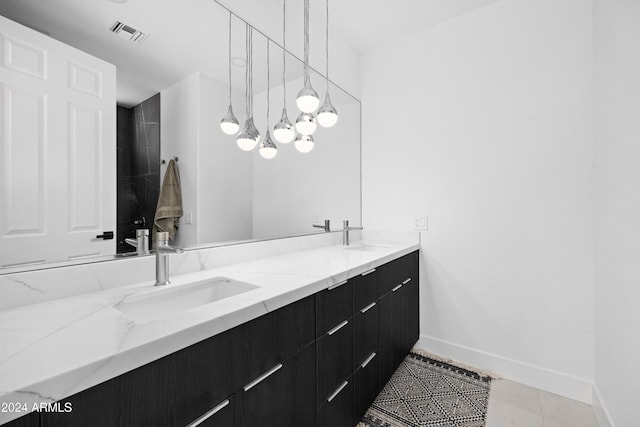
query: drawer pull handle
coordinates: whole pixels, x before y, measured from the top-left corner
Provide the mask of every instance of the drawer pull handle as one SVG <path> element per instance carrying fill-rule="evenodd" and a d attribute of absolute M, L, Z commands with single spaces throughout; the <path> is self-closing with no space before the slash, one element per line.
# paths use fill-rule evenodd
<path fill-rule="evenodd" d="M 403 281 L 403 284 L 405 284 L 409 283 L 412 279 L 411 277 Z"/>
<path fill-rule="evenodd" d="M 283 367 L 282 363 L 279 363 L 279 364 L 275 366 L 248 384 L 243 387 L 244 391 L 246 392 L 260 383 L 276 372 Z"/>
<path fill-rule="evenodd" d="M 376 355 L 376 353 L 374 352 L 361 364 L 361 368 L 365 368 L 373 359 Z"/>
<path fill-rule="evenodd" d="M 229 400 L 227 399 L 216 406 L 188 425 L 187 427 L 195 427 L 197 426 L 230 404 Z"/>
<path fill-rule="evenodd" d="M 398 285 L 392 289 L 392 292 L 394 292 L 401 288 L 403 285 L 404 284 L 400 284 Z"/>
<path fill-rule="evenodd" d="M 348 324 L 348 320 L 346 320 L 344 321 L 329 331 L 328 330 L 328 335 L 332 335 L 342 328 Z"/>
<path fill-rule="evenodd" d="M 372 269 L 366 271 L 362 273 L 361 272 L 361 276 L 365 276 L 372 273 L 376 271 L 376 268 L 372 268 Z"/>
<path fill-rule="evenodd" d="M 359 311 L 361 311 L 361 313 L 364 313 L 372 308 L 376 305 L 376 302 L 372 302 L 372 303 L 368 305 Z"/>
<path fill-rule="evenodd" d="M 332 290 L 337 288 L 343 285 L 348 283 L 348 280 L 345 280 L 345 281 L 332 285 L 327 288 L 328 290 Z"/>
<path fill-rule="evenodd" d="M 327 402 L 331 402 L 348 384 L 348 381 L 345 381 L 328 397 Z"/>

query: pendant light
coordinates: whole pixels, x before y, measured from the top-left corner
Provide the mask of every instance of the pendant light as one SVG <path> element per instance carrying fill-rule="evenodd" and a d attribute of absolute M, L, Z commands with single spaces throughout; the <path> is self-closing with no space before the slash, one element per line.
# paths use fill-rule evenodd
<path fill-rule="evenodd" d="M 226 114 L 222 119 L 220 123 L 221 130 L 228 135 L 234 135 L 238 133 L 239 127 L 239 123 L 233 112 L 232 105 L 232 86 L 231 59 L 231 51 L 232 43 L 231 45 L 232 23 L 232 14 L 233 13 L 229 12 L 229 24 L 228 45 L 228 62 L 229 84 L 229 106 L 228 110 Z"/>
<path fill-rule="evenodd" d="M 298 94 L 296 102 L 299 109 L 305 113 L 311 113 L 315 112 L 319 105 L 319 98 L 317 92 L 312 88 L 309 73 L 309 0 L 304 0 L 304 85 Z"/>
<path fill-rule="evenodd" d="M 286 89 L 286 14 L 286 0 L 283 0 L 283 71 L 282 75 L 283 95 L 283 104 L 282 115 L 279 122 L 274 126 L 274 137 L 278 142 L 286 144 L 292 142 L 295 137 L 295 132 L 292 125 L 289 120 L 286 109 L 287 92 Z"/>
<path fill-rule="evenodd" d="M 298 133 L 304 135 L 312 135 L 315 131 L 317 127 L 316 119 L 313 114 L 303 112 L 297 117 L 295 127 Z"/>
<path fill-rule="evenodd" d="M 295 146 L 298 151 L 302 153 L 308 153 L 313 149 L 314 145 L 314 138 L 310 135 L 297 135 L 295 142 Z"/>
<path fill-rule="evenodd" d="M 317 116 L 317 120 L 321 127 L 329 128 L 335 125 L 338 119 L 337 110 L 331 103 L 329 92 L 329 0 L 325 0 L 326 8 L 326 31 L 325 36 L 326 44 L 325 42 L 326 64 L 326 94 L 324 102 L 318 111 Z"/>
<path fill-rule="evenodd" d="M 253 119 L 253 78 L 252 67 L 253 63 L 252 46 L 252 27 L 246 23 L 246 71 L 245 75 L 246 81 L 246 110 L 247 118 L 243 129 L 237 138 L 237 143 L 240 149 L 244 151 L 250 151 L 254 149 L 257 144 L 260 137 L 260 133 L 255 126 Z"/>
<path fill-rule="evenodd" d="M 266 159 L 270 159 L 274 158 L 277 154 L 277 147 L 271 138 L 269 127 L 270 117 L 270 48 L 270 39 L 266 37 L 267 43 L 267 49 L 266 53 L 267 57 L 267 91 L 266 95 L 267 105 L 267 129 L 264 140 L 260 143 L 259 152 L 262 157 Z"/>

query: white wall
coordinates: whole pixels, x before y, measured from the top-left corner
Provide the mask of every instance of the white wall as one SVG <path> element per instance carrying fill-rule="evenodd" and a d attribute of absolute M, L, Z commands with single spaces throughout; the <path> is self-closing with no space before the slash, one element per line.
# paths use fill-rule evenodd
<path fill-rule="evenodd" d="M 362 59 L 363 143 L 363 221 L 366 228 L 410 229 L 415 217 L 428 215 L 429 231 L 422 233 L 421 321 L 421 345 L 434 352 L 485 368 L 526 384 L 587 402 L 591 401 L 591 381 L 593 377 L 593 266 L 594 252 L 592 3 L 581 0 L 503 0 L 366 54 Z"/>
<path fill-rule="evenodd" d="M 601 419 L 607 414 L 612 425 L 629 426 L 638 424 L 636 410 L 640 395 L 640 383 L 634 379 L 640 377 L 640 341 L 637 336 L 640 329 L 640 311 L 638 307 L 640 296 L 640 149 L 640 0 L 596 0 L 594 12 L 595 30 L 597 119 L 596 146 L 597 171 L 596 180 L 596 277 L 595 300 L 595 389 L 594 404 Z"/>

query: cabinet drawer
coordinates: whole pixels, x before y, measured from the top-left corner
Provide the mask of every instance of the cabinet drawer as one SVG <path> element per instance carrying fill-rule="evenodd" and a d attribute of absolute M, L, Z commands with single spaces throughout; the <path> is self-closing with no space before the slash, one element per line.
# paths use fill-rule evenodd
<path fill-rule="evenodd" d="M 212 408 L 190 423 L 187 427 L 233 427 L 235 424 L 235 411 L 234 396 L 232 395 Z"/>
<path fill-rule="evenodd" d="M 321 337 L 342 321 L 351 317 L 353 312 L 353 279 L 347 281 L 324 290 L 316 294 L 316 337 Z"/>
<path fill-rule="evenodd" d="M 358 366 L 358 369 L 354 375 L 354 417 L 353 426 L 357 425 L 360 420 L 364 415 L 375 399 L 379 392 L 381 387 L 379 379 L 379 358 L 377 353 L 373 352 L 367 358 L 365 362 Z"/>
<path fill-rule="evenodd" d="M 354 409 L 353 378 L 349 377 L 332 390 L 330 397 L 332 397 L 331 401 L 325 400 L 325 404 L 318 410 L 318 427 L 353 427 Z"/>
<path fill-rule="evenodd" d="M 354 371 L 373 352 L 377 350 L 379 343 L 379 308 L 377 302 L 372 302 L 369 306 L 365 307 L 364 311 L 358 311 L 354 316 L 354 363 L 355 361 Z"/>
<path fill-rule="evenodd" d="M 291 358 L 276 365 L 259 376 L 239 390 L 236 394 L 236 426 L 243 427 L 266 426 L 270 427 L 291 426 L 315 426 L 316 401 L 315 344 L 311 344 Z"/>
<path fill-rule="evenodd" d="M 33 412 L 28 414 L 7 423 L 3 424 L 4 427 L 39 427 L 40 423 L 39 412 Z"/>
<path fill-rule="evenodd" d="M 322 406 L 333 391 L 337 387 L 347 378 L 353 373 L 353 363 L 354 330 L 352 320 L 345 320 L 334 328 L 335 332 L 331 332 L 321 338 L 317 342 L 317 349 L 318 353 L 317 360 L 318 384 L 318 407 Z"/>
<path fill-rule="evenodd" d="M 234 379 L 236 384 L 243 385 L 282 361 L 287 359 L 314 340 L 315 302 L 313 295 L 253 320 L 239 327 L 239 340 L 233 345 L 237 350 L 236 360 L 234 364 Z"/>
<path fill-rule="evenodd" d="M 354 300 L 355 304 L 354 311 L 356 313 L 378 299 L 380 294 L 380 289 L 379 291 L 381 272 L 376 268 L 367 271 L 360 275 L 354 277 Z"/>

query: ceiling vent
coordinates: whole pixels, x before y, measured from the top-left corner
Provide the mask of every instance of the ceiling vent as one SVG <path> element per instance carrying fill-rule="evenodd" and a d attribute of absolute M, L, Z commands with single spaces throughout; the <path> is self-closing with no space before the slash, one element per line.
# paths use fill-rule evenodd
<path fill-rule="evenodd" d="M 110 27 L 109 31 L 115 34 L 119 37 L 139 44 L 143 42 L 149 35 L 118 21 L 117 21 Z"/>

